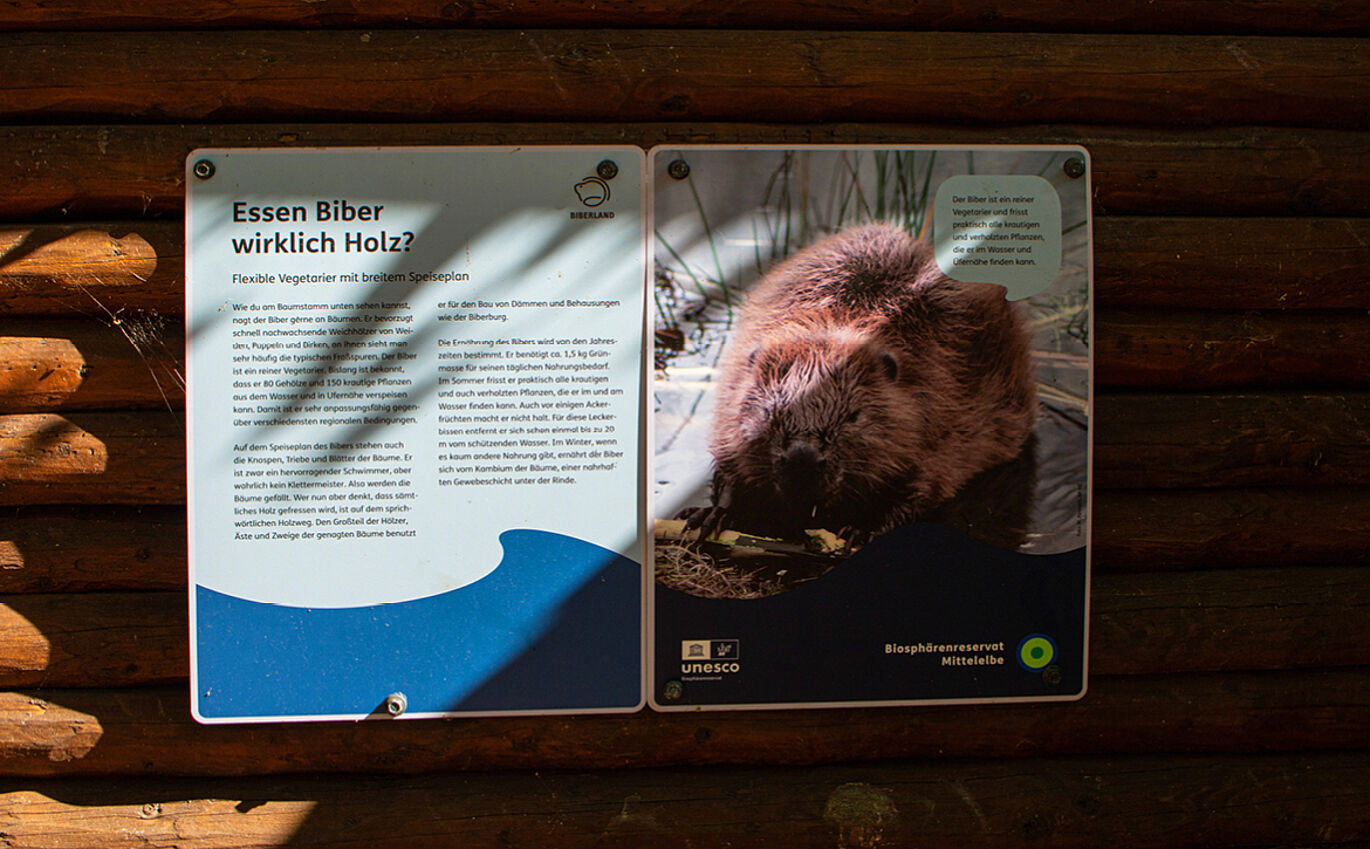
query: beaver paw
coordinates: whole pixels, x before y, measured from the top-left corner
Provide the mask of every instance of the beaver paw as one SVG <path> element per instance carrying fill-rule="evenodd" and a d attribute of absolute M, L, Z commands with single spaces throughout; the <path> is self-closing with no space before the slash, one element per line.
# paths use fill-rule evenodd
<path fill-rule="evenodd" d="M 698 529 L 700 541 L 715 536 L 725 529 L 728 514 L 725 508 L 716 505 L 705 508 L 701 507 L 687 507 L 677 513 L 676 518 L 685 520 L 685 527 L 686 531 Z"/>
<path fill-rule="evenodd" d="M 849 550 L 853 551 L 862 548 L 871 542 L 878 534 L 874 531 L 848 525 L 842 527 L 837 533 L 838 537 L 844 540 Z"/>

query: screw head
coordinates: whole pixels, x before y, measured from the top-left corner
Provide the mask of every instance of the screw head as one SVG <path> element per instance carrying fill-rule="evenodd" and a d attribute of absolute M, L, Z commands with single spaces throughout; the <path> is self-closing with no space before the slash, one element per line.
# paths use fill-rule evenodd
<path fill-rule="evenodd" d="M 1043 682 L 1052 687 L 1058 686 L 1062 683 L 1063 675 L 1059 666 L 1055 665 L 1050 665 L 1043 670 L 1042 674 Z"/>
<path fill-rule="evenodd" d="M 678 680 L 672 680 L 665 683 L 663 687 L 663 699 L 667 701 L 676 701 L 683 697 L 684 688 L 682 683 Z"/>
<path fill-rule="evenodd" d="M 1063 170 L 1066 175 L 1073 179 L 1077 179 L 1083 176 L 1086 170 L 1085 160 L 1081 157 L 1071 157 L 1064 162 L 1063 166 Z"/>
<path fill-rule="evenodd" d="M 396 692 L 388 696 L 385 702 L 386 711 L 393 717 L 399 717 L 407 710 L 407 697 L 401 692 Z"/>
<path fill-rule="evenodd" d="M 669 164 L 667 171 L 670 177 L 677 180 L 684 180 L 690 175 L 690 166 L 684 159 L 676 159 Z"/>
<path fill-rule="evenodd" d="M 192 168 L 194 174 L 198 179 L 206 180 L 212 177 L 215 173 L 216 169 L 214 164 L 209 160 L 203 159 L 195 162 Z"/>
<path fill-rule="evenodd" d="M 606 159 L 597 164 L 596 171 L 597 175 L 606 180 L 612 179 L 619 173 L 619 169 L 616 163 L 612 160 Z"/>

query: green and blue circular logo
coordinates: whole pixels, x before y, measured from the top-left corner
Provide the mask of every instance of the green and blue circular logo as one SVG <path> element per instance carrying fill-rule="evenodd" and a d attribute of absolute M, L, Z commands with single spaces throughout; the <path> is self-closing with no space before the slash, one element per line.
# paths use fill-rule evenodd
<path fill-rule="evenodd" d="M 1050 637 L 1042 634 L 1033 634 L 1023 638 L 1018 647 L 1017 656 L 1020 666 L 1029 671 L 1040 671 L 1046 667 L 1054 661 L 1057 650 L 1055 643 Z"/>

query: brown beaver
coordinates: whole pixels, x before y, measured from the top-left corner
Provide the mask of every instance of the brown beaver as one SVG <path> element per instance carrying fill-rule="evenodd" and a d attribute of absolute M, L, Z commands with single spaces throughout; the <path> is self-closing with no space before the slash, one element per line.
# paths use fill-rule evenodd
<path fill-rule="evenodd" d="M 956 494 L 974 475 L 1017 456 L 1032 432 L 1037 410 L 1028 338 L 1018 311 L 998 285 L 952 281 L 938 270 L 931 247 L 894 227 L 878 224 L 845 231 L 808 247 L 777 266 L 753 288 L 721 364 L 710 449 L 714 460 L 712 507 L 685 511 L 688 525 L 708 536 L 728 525 L 752 533 L 792 537 L 807 528 L 844 529 L 863 539 L 909 522 Z"/>

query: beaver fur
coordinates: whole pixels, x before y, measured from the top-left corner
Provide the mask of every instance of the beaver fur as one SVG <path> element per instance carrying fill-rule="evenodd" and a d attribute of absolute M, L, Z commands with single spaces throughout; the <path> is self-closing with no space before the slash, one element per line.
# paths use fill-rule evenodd
<path fill-rule="evenodd" d="M 892 226 L 876 224 L 845 231 L 812 245 L 775 267 L 751 291 L 721 364 L 710 448 L 714 463 L 712 506 L 685 512 L 689 524 L 709 536 L 726 526 L 754 533 L 793 537 L 806 528 L 843 529 L 865 539 L 909 522 L 954 496 L 973 476 L 1017 456 L 1032 432 L 1038 411 L 1028 337 L 1017 306 L 1006 301 L 1002 286 L 952 281 L 938 270 L 931 247 Z"/>

